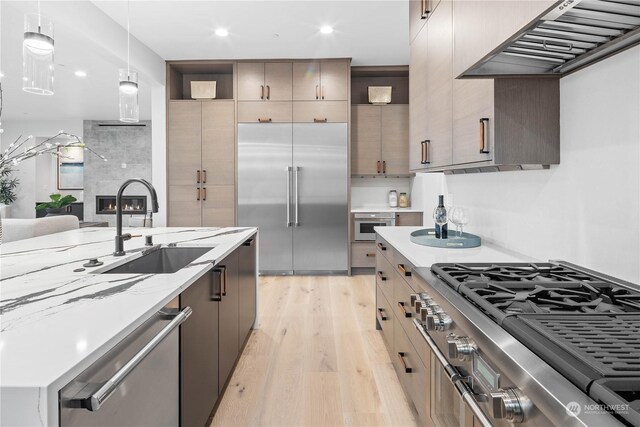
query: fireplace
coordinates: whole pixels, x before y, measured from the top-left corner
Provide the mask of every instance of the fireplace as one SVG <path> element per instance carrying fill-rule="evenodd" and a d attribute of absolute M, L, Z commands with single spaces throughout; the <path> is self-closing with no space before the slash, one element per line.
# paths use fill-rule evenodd
<path fill-rule="evenodd" d="M 122 197 L 123 213 L 128 214 L 146 214 L 147 210 L 147 196 L 123 195 Z M 98 195 L 96 198 L 96 214 L 114 215 L 116 212 L 116 195 Z"/>

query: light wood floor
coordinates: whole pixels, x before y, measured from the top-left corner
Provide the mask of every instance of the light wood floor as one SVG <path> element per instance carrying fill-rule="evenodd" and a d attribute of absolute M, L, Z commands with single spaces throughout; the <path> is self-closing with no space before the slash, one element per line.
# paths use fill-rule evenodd
<path fill-rule="evenodd" d="M 415 426 L 415 418 L 406 400 L 379 331 L 375 330 L 375 282 L 373 276 L 338 277 L 295 277 L 262 277 L 260 283 L 260 300 L 259 329 L 253 331 L 211 425 L 216 426 Z"/>

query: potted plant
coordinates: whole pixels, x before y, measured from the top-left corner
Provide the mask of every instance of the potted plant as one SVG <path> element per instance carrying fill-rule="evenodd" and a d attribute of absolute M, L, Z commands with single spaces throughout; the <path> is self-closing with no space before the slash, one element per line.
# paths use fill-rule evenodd
<path fill-rule="evenodd" d="M 9 206 L 15 201 L 17 196 L 15 190 L 19 183 L 18 178 L 11 178 L 10 176 L 13 171 L 10 167 L 0 168 L 0 217 L 4 218 L 8 216 Z"/>
<path fill-rule="evenodd" d="M 50 202 L 42 203 L 36 206 L 36 210 L 46 210 L 47 214 L 46 216 L 51 216 L 60 215 L 64 214 L 64 208 L 68 206 L 77 200 L 76 198 L 70 195 L 63 196 L 60 194 L 52 194 L 49 196 L 51 200 Z"/>

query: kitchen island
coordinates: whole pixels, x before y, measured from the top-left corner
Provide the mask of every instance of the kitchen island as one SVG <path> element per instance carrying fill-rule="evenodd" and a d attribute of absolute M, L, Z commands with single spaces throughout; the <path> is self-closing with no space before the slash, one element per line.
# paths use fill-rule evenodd
<path fill-rule="evenodd" d="M 111 228 L 85 228 L 1 245 L 0 346 L 0 388 L 2 412 L 0 424 L 10 426 L 59 425 L 58 391 L 206 273 L 216 264 L 257 233 L 257 228 L 174 228 L 128 229 L 131 234 L 153 235 L 153 244 L 211 247 L 208 251 L 183 268 L 171 274 L 97 274 L 82 265 L 92 258 L 98 258 L 105 266 L 98 267 L 102 271 L 108 266 L 136 256 L 146 248 L 144 238 L 138 237 L 124 243 L 127 254 L 123 257 L 113 257 L 115 231 Z"/>

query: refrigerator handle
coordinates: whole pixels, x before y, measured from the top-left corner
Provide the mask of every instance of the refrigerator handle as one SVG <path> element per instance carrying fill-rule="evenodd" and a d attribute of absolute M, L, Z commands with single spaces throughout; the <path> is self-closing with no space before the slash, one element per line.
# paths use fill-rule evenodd
<path fill-rule="evenodd" d="M 286 207 L 286 228 L 291 227 L 291 220 L 290 216 L 291 210 L 291 175 L 292 167 L 288 166 L 286 169 L 287 178 L 286 187 L 286 200 L 287 198 Z"/>
<path fill-rule="evenodd" d="M 299 218 L 299 187 L 298 174 L 300 169 L 297 165 L 294 169 L 294 183 L 295 187 L 294 196 L 294 204 L 295 202 L 294 209 L 294 226 L 297 227 L 300 225 Z"/>

